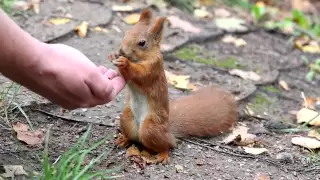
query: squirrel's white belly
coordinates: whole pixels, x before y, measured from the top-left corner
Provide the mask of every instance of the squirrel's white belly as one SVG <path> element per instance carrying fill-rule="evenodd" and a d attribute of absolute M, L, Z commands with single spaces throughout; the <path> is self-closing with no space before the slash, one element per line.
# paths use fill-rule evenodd
<path fill-rule="evenodd" d="M 130 95 L 130 103 L 132 114 L 133 112 L 134 119 L 138 128 L 140 128 L 140 127 L 148 114 L 149 111 L 148 102 L 146 95 L 142 93 L 139 89 L 135 87 L 135 85 L 128 83 Z"/>

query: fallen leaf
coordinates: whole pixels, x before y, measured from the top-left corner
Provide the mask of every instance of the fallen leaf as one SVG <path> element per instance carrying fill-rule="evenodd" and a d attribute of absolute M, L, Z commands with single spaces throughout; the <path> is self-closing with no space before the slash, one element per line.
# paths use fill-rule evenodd
<path fill-rule="evenodd" d="M 231 14 L 231 13 L 225 9 L 221 8 L 218 8 L 214 10 L 214 13 L 215 17 L 220 18 L 226 18 L 232 15 Z"/>
<path fill-rule="evenodd" d="M 247 147 L 243 147 L 245 151 L 246 152 L 250 154 L 257 155 L 261 154 L 268 151 L 266 148 L 255 148 Z"/>
<path fill-rule="evenodd" d="M 25 1 L 19 0 L 18 1 L 14 1 L 12 5 L 12 9 L 20 11 L 25 11 L 29 9 L 29 3 Z"/>
<path fill-rule="evenodd" d="M 177 75 L 172 73 L 168 71 L 165 71 L 166 76 L 168 83 L 179 89 L 191 90 L 195 90 L 196 88 L 196 86 L 190 83 L 189 80 L 190 76 L 188 75 Z"/>
<path fill-rule="evenodd" d="M 232 17 L 233 18 L 216 18 L 215 20 L 215 24 L 216 24 L 218 28 L 225 30 L 232 31 L 236 30 L 239 31 L 246 31 L 247 29 L 248 28 L 244 25 L 245 23 L 245 21 L 241 19 Z"/>
<path fill-rule="evenodd" d="M 37 14 L 39 14 L 40 10 L 40 1 L 42 0 L 30 0 L 30 5 L 33 9 L 33 11 Z"/>
<path fill-rule="evenodd" d="M 109 33 L 109 30 L 108 30 L 104 28 L 102 28 L 98 26 L 97 25 L 94 29 L 93 27 L 93 30 L 98 32 Z"/>
<path fill-rule="evenodd" d="M 232 133 L 223 140 L 222 142 L 226 144 L 234 143 L 241 146 L 246 146 L 255 143 L 255 140 L 256 136 L 252 134 L 248 133 L 249 128 L 248 128 L 244 126 L 238 126 L 238 127 L 234 129 Z"/>
<path fill-rule="evenodd" d="M 135 24 L 139 21 L 140 15 L 141 14 L 133 13 L 135 14 L 131 14 L 127 16 L 124 18 L 123 19 L 124 22 L 128 24 Z"/>
<path fill-rule="evenodd" d="M 320 98 L 312 97 L 307 97 L 303 103 L 303 106 L 313 110 L 316 110 L 316 106 L 319 106 L 320 104 Z"/>
<path fill-rule="evenodd" d="M 17 139 L 26 143 L 29 145 L 34 145 L 41 144 L 44 140 L 44 132 L 41 130 L 31 131 L 27 125 L 18 122 L 17 124 L 13 126 L 13 130 L 17 133 Z"/>
<path fill-rule="evenodd" d="M 317 140 L 317 139 L 305 137 L 296 137 L 292 138 L 291 142 L 296 145 L 297 145 L 310 149 L 316 149 L 320 148 L 320 141 Z"/>
<path fill-rule="evenodd" d="M 133 7 L 129 5 L 113 5 L 112 8 L 113 12 L 114 11 L 122 12 L 133 11 Z"/>
<path fill-rule="evenodd" d="M 200 28 L 193 26 L 190 22 L 183 20 L 178 17 L 174 16 L 169 16 L 168 19 L 170 23 L 172 28 L 178 28 L 183 30 L 184 31 L 193 33 L 197 34 L 201 32 L 202 30 Z"/>
<path fill-rule="evenodd" d="M 70 19 L 66 18 L 52 18 L 54 19 L 50 19 L 49 22 L 52 24 L 56 25 L 60 25 L 65 24 L 71 21 Z"/>
<path fill-rule="evenodd" d="M 247 44 L 246 41 L 241 38 L 237 38 L 231 35 L 229 35 L 225 36 L 222 40 L 222 42 L 230 44 L 229 43 L 235 44 L 234 45 L 237 47 L 244 46 Z"/>
<path fill-rule="evenodd" d="M 285 82 L 287 81 L 281 80 L 280 79 L 279 84 L 284 90 L 289 91 L 290 89 L 287 83 Z"/>
<path fill-rule="evenodd" d="M 28 125 L 18 122 L 17 124 L 13 126 L 13 130 L 16 132 L 21 131 L 29 131 L 29 129 Z"/>
<path fill-rule="evenodd" d="M 164 8 L 168 7 L 167 6 L 167 3 L 163 0 L 152 0 L 152 4 L 159 8 L 159 9 Z"/>
<path fill-rule="evenodd" d="M 302 51 L 308 53 L 320 53 L 320 46 L 318 42 L 313 40 L 309 40 L 311 39 L 307 37 L 300 37 L 295 40 L 295 46 Z"/>
<path fill-rule="evenodd" d="M 320 129 L 314 129 L 310 131 L 309 131 L 308 135 L 309 137 L 313 137 L 319 140 L 320 140 Z"/>
<path fill-rule="evenodd" d="M 129 147 L 126 152 L 126 157 L 137 156 L 141 155 L 140 154 L 140 152 L 138 148 L 134 145 L 133 145 Z"/>
<path fill-rule="evenodd" d="M 0 173 L 0 177 L 12 178 L 16 176 L 23 175 L 28 175 L 28 174 L 24 169 L 22 165 L 2 165 L 2 166 L 5 171 L 5 173 L 1 174 Z"/>
<path fill-rule="evenodd" d="M 195 9 L 194 12 L 194 16 L 200 18 L 206 18 L 211 16 L 211 14 L 204 8 L 200 8 L 202 9 Z"/>
<path fill-rule="evenodd" d="M 258 173 L 257 176 L 256 180 L 270 180 L 271 179 L 270 176 L 260 173 Z"/>
<path fill-rule="evenodd" d="M 199 4 L 202 6 L 212 6 L 214 3 L 214 1 L 212 0 L 198 0 Z"/>
<path fill-rule="evenodd" d="M 308 1 L 310 0 L 291 0 L 291 7 L 294 9 L 296 9 L 303 12 L 310 12 L 311 8 L 312 10 L 312 4 Z"/>
<path fill-rule="evenodd" d="M 84 36 L 85 38 L 88 30 L 88 26 L 89 26 L 88 22 L 84 21 L 80 24 L 80 25 L 75 28 L 75 29 L 80 37 L 84 38 Z"/>
<path fill-rule="evenodd" d="M 307 108 L 303 108 L 296 114 L 297 122 L 297 123 L 301 123 L 309 122 L 309 124 L 309 125 L 316 126 L 320 126 L 320 117 L 319 113 L 313 110 Z M 309 121 L 312 119 L 313 119 L 310 123 Z"/>
<path fill-rule="evenodd" d="M 229 74 L 238 76 L 242 78 L 243 79 L 248 80 L 257 81 L 261 80 L 261 76 L 256 73 L 252 71 L 245 71 L 238 69 L 232 69 L 234 70 L 230 70 L 229 73 Z"/>
<path fill-rule="evenodd" d="M 184 169 L 182 165 L 175 165 L 176 171 L 178 173 L 182 173 Z"/>

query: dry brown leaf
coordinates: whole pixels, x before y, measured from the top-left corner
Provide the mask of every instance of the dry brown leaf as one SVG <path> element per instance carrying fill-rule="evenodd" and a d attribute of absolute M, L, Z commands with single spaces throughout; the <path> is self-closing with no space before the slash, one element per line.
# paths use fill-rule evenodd
<path fill-rule="evenodd" d="M 0 180 L 2 175 L 2 177 L 4 177 L 8 178 L 12 178 L 16 176 L 23 175 L 28 175 L 28 174 L 24 169 L 22 165 L 2 165 L 2 166 L 5 171 L 5 173 L 1 174 L 0 175 Z"/>
<path fill-rule="evenodd" d="M 320 98 L 312 97 L 307 97 L 303 103 L 304 108 L 305 107 L 308 107 L 310 109 L 315 110 L 317 105 L 320 105 Z"/>
<path fill-rule="evenodd" d="M 284 80 L 281 80 L 280 79 L 279 84 L 284 90 L 289 91 L 290 89 L 288 85 Z"/>
<path fill-rule="evenodd" d="M 30 5 L 35 13 L 38 14 L 39 14 L 40 10 L 40 1 L 42 0 L 30 0 L 29 3 L 30 1 Z"/>
<path fill-rule="evenodd" d="M 297 123 L 301 123 L 309 122 L 309 124 L 309 125 L 316 126 L 320 126 L 320 117 L 319 113 L 313 110 L 307 108 L 303 108 L 300 110 L 299 111 L 296 116 L 297 118 Z M 313 119 L 310 123 L 309 121 L 312 119 Z"/>
<path fill-rule="evenodd" d="M 235 45 L 237 47 L 245 46 L 247 44 L 246 41 L 241 38 L 237 38 L 231 35 L 229 35 L 225 36 L 222 40 L 222 42 L 229 44 L 230 43 L 231 43 Z"/>
<path fill-rule="evenodd" d="M 316 149 L 320 148 L 320 141 L 316 139 L 312 138 L 304 137 L 296 137 L 292 138 L 291 142 L 296 145 L 297 145 L 310 149 Z"/>
<path fill-rule="evenodd" d="M 44 140 L 44 132 L 41 130 L 31 131 L 28 126 L 22 123 L 17 123 L 17 124 L 13 126 L 13 130 L 17 133 L 17 139 L 26 143 L 29 145 L 33 145 L 42 144 Z"/>
<path fill-rule="evenodd" d="M 238 127 L 234 129 L 232 133 L 223 140 L 223 143 L 228 144 L 232 143 L 233 142 L 238 145 L 242 146 L 246 146 L 255 143 L 255 140 L 256 136 L 252 134 L 248 133 L 249 128 L 248 128 L 244 126 L 238 126 Z"/>
<path fill-rule="evenodd" d="M 319 134 L 320 129 L 314 129 L 310 131 L 309 131 L 308 135 L 309 137 L 313 137 L 319 140 L 320 140 L 320 132 Z"/>
<path fill-rule="evenodd" d="M 69 18 L 52 18 L 54 19 L 50 19 L 49 22 L 52 24 L 56 25 L 60 25 L 65 24 L 71 21 Z"/>
<path fill-rule="evenodd" d="M 134 145 L 133 145 L 129 147 L 126 152 L 126 157 L 137 156 L 141 155 L 140 154 L 140 152 L 138 148 Z"/>
<path fill-rule="evenodd" d="M 124 22 L 128 24 L 132 24 L 130 25 L 135 24 L 139 21 L 140 15 L 141 14 L 136 13 L 132 14 L 129 15 L 124 18 L 123 19 Z"/>
<path fill-rule="evenodd" d="M 312 5 L 309 0 L 291 0 L 291 4 L 292 8 L 296 9 L 300 11 L 306 12 L 310 12 L 311 8 L 312 10 Z"/>
<path fill-rule="evenodd" d="M 184 31 L 197 34 L 201 32 L 202 30 L 200 28 L 193 26 L 190 22 L 183 20 L 176 16 L 169 16 L 168 19 L 170 23 L 172 28 L 178 28 L 183 30 Z"/>
<path fill-rule="evenodd" d="M 261 76 L 256 73 L 252 71 L 244 71 L 240 69 L 233 69 L 229 71 L 229 74 L 234 75 L 236 75 L 242 78 L 243 79 L 248 80 L 257 81 L 261 80 Z"/>
<path fill-rule="evenodd" d="M 80 25 L 75 28 L 75 29 L 77 32 L 79 36 L 83 38 L 86 37 L 89 25 L 88 22 L 84 21 L 80 24 Z"/>
<path fill-rule="evenodd" d="M 250 154 L 257 155 L 261 154 L 268 151 L 266 148 L 255 148 L 247 147 L 243 147 L 245 151 L 246 152 Z"/>

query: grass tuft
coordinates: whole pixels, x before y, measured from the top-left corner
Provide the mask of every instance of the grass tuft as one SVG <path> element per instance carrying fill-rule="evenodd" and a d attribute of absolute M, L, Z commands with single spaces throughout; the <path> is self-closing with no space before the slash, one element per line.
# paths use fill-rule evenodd
<path fill-rule="evenodd" d="M 36 175 L 33 179 L 42 180 L 88 180 L 97 178 L 106 179 L 112 179 L 122 177 L 121 175 L 112 175 L 119 171 L 120 167 L 98 171 L 94 171 L 93 169 L 96 164 L 105 158 L 109 154 L 111 150 L 103 152 L 97 157 L 93 159 L 85 166 L 85 159 L 89 153 L 103 143 L 111 137 L 106 137 L 97 142 L 90 146 L 90 148 L 86 149 L 85 144 L 92 126 L 90 124 L 88 129 L 70 149 L 62 155 L 58 161 L 54 163 L 49 163 L 48 150 L 48 146 L 50 127 L 46 134 L 45 144 L 45 148 L 42 161 L 43 171 L 40 175 Z"/>

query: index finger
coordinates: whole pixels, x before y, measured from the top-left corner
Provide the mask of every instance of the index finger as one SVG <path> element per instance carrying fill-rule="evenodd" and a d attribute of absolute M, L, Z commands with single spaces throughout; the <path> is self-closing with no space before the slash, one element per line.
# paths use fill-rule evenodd
<path fill-rule="evenodd" d="M 110 101 L 114 99 L 121 91 L 124 87 L 125 87 L 126 83 L 123 77 L 119 76 L 116 76 L 118 77 L 114 77 L 111 81 L 110 79 L 110 82 L 113 87 L 113 89 L 109 96 L 109 99 Z"/>

